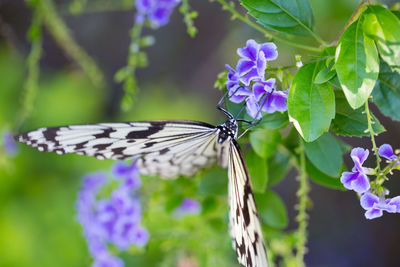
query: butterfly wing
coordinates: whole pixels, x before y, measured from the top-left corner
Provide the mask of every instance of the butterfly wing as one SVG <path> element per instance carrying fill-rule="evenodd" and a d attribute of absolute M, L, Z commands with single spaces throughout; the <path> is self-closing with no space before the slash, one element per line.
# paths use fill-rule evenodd
<path fill-rule="evenodd" d="M 43 128 L 16 136 L 17 140 L 43 151 L 55 152 L 59 154 L 72 153 L 94 156 L 100 159 L 120 159 L 137 158 L 137 164 L 142 174 L 158 175 L 164 178 L 172 178 L 182 175 L 191 176 L 201 169 L 213 164 L 217 161 L 218 150 L 215 127 L 206 123 L 193 121 L 150 121 L 146 122 L 106 123 L 87 125 L 77 125 L 49 128 Z"/>
<path fill-rule="evenodd" d="M 247 168 L 238 143 L 233 138 L 230 143 L 228 171 L 229 187 L 228 185 L 230 208 L 230 232 L 233 239 L 233 247 L 237 255 L 239 263 L 247 267 L 264 267 L 268 266 L 262 231 L 252 188 Z"/>

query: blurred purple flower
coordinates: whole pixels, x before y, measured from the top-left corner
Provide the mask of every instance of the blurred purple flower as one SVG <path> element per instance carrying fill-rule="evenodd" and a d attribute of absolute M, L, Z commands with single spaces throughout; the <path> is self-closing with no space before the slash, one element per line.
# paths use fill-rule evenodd
<path fill-rule="evenodd" d="M 369 154 L 369 150 L 358 147 L 352 149 L 351 153 L 351 157 L 355 165 L 352 169 L 352 172 L 346 172 L 342 173 L 342 175 L 340 179 L 343 184 L 347 189 L 356 191 L 358 193 L 364 193 L 370 189 L 369 178 L 368 180 L 367 174 L 370 174 L 370 170 L 362 165 L 367 158 Z"/>
<path fill-rule="evenodd" d="M 366 193 L 363 193 L 360 199 L 360 203 L 362 207 L 366 210 L 365 215 L 366 219 L 372 219 L 383 216 L 383 211 L 386 211 L 390 213 L 399 213 L 400 211 L 400 196 L 390 199 L 391 198 L 385 199 L 384 196 L 379 197 L 369 192 L 364 192 Z"/>
<path fill-rule="evenodd" d="M 16 155 L 18 152 L 18 146 L 14 139 L 12 132 L 8 130 L 4 129 L 2 133 L 1 144 L 8 156 L 12 157 Z"/>
<path fill-rule="evenodd" d="M 389 160 L 389 161 L 393 161 L 397 159 L 398 156 L 395 155 L 391 146 L 392 145 L 386 144 L 384 144 L 380 146 L 378 150 L 378 154 L 383 157 Z M 400 160 L 396 162 L 395 165 L 398 165 L 400 162 Z"/>
<path fill-rule="evenodd" d="M 107 179 L 105 173 L 97 173 L 86 175 L 82 182 L 82 187 L 78 197 L 77 203 L 78 219 L 83 228 L 85 237 L 88 243 L 90 253 L 95 260 L 92 266 L 124 266 L 123 261 L 116 257 L 110 255 L 106 244 L 110 243 L 115 245 L 121 250 L 125 250 L 132 245 L 142 246 L 148 243 L 149 236 L 148 232 L 140 225 L 141 215 L 141 206 L 137 198 L 131 193 L 139 186 L 132 186 L 132 182 L 140 186 L 140 178 L 134 161 L 130 166 L 117 161 L 112 168 L 112 172 L 121 182 L 118 188 L 114 189 L 109 198 L 97 199 L 99 192 L 106 183 Z"/>
<path fill-rule="evenodd" d="M 174 216 L 179 217 L 177 218 L 182 217 L 188 215 L 195 215 L 200 213 L 201 211 L 201 204 L 197 201 L 190 198 L 185 198 L 177 208 L 173 211 Z"/>
<path fill-rule="evenodd" d="M 141 187 L 141 181 L 139 175 L 139 171 L 136 165 L 136 161 L 135 160 L 128 164 L 127 163 L 122 161 L 118 161 L 113 165 L 112 169 L 112 173 L 116 179 L 120 179 L 121 178 L 124 180 L 126 187 L 132 190 L 135 190 Z"/>
<path fill-rule="evenodd" d="M 175 6 L 181 2 L 181 0 L 136 0 L 135 3 L 138 13 L 136 17 L 136 22 L 140 23 L 144 22 L 146 15 L 151 24 L 155 27 L 160 27 L 165 25 L 169 22 L 169 18 Z"/>
<path fill-rule="evenodd" d="M 237 62 L 236 70 L 240 77 L 241 82 L 248 86 L 252 80 L 259 78 L 264 78 L 265 72 L 267 65 L 267 61 L 276 59 L 278 55 L 276 45 L 272 42 L 260 44 L 251 39 L 246 42 L 246 47 L 237 49 L 237 54 L 242 58 Z"/>

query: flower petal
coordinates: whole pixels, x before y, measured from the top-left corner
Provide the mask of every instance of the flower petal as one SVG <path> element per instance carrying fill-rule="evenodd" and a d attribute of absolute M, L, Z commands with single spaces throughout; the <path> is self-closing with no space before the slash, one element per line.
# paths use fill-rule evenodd
<path fill-rule="evenodd" d="M 239 103 L 243 101 L 246 97 L 252 94 L 250 90 L 249 90 L 245 87 L 237 85 L 237 86 L 232 87 L 229 91 L 229 100 L 234 103 Z"/>
<path fill-rule="evenodd" d="M 360 147 L 355 147 L 357 148 L 353 148 L 351 152 L 351 159 L 352 157 L 353 161 L 358 160 L 358 162 L 362 165 L 366 159 L 367 159 L 369 154 L 369 150 L 368 149 L 364 149 Z"/>
<path fill-rule="evenodd" d="M 369 180 L 367 176 L 366 175 L 362 173 L 358 173 L 358 175 L 356 179 L 351 182 L 352 189 L 358 193 L 363 193 L 369 190 L 370 188 Z"/>
<path fill-rule="evenodd" d="M 396 208 L 396 212 L 399 213 L 400 213 L 400 196 L 397 196 L 393 198 L 389 201 L 389 204 L 395 206 Z"/>
<path fill-rule="evenodd" d="M 378 209 L 375 209 L 373 208 L 365 212 L 365 217 L 368 219 L 372 219 L 376 218 L 381 217 L 383 213 L 382 210 Z"/>
<path fill-rule="evenodd" d="M 236 68 L 237 72 L 239 75 L 240 76 L 246 75 L 251 69 L 255 67 L 255 65 L 254 61 L 247 60 L 243 59 L 240 59 L 237 64 Z"/>
<path fill-rule="evenodd" d="M 265 56 L 266 60 L 271 61 L 271 60 L 275 60 L 278 56 L 277 47 L 274 43 L 270 42 L 265 43 L 261 44 L 259 50 L 263 52 Z"/>
<path fill-rule="evenodd" d="M 263 78 L 261 79 L 264 79 L 266 67 L 267 67 L 267 62 L 266 60 L 263 52 L 260 52 L 257 59 L 256 64 L 257 71 L 259 76 Z"/>
<path fill-rule="evenodd" d="M 340 180 L 344 187 L 350 190 L 354 189 L 352 187 L 352 186 L 351 182 L 357 178 L 358 177 L 358 173 L 348 172 L 343 172 L 341 177 Z"/>
<path fill-rule="evenodd" d="M 261 117 L 261 112 L 259 112 L 259 106 L 254 96 L 250 96 L 246 101 L 246 110 L 249 115 L 253 118 L 260 119 Z M 257 118 L 256 116 L 257 114 Z"/>
<path fill-rule="evenodd" d="M 260 78 L 259 76 L 256 68 L 252 68 L 246 75 L 240 77 L 239 79 L 244 85 L 249 86 L 250 82 L 253 80 Z"/>
<path fill-rule="evenodd" d="M 259 44 L 254 41 L 253 39 L 249 39 L 246 43 L 246 47 L 237 49 L 237 53 L 240 57 L 254 61 L 256 60 L 259 49 Z"/>
<path fill-rule="evenodd" d="M 253 90 L 254 95 L 257 100 L 260 100 L 261 96 L 265 93 L 267 92 L 263 84 L 259 82 L 255 83 L 254 83 L 252 88 Z"/>
<path fill-rule="evenodd" d="M 379 202 L 379 197 L 369 192 L 367 192 L 363 194 L 362 195 L 360 198 L 360 203 L 362 207 L 366 210 L 370 209 L 372 208 L 374 204 Z"/>
<path fill-rule="evenodd" d="M 392 146 L 388 144 L 384 144 L 380 146 L 378 150 L 378 154 L 383 157 L 389 160 L 395 160 L 397 157 L 393 152 Z"/>

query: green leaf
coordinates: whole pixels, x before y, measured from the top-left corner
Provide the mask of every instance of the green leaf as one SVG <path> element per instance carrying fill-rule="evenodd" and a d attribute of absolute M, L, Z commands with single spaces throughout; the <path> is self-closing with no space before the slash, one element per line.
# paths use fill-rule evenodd
<path fill-rule="evenodd" d="M 297 130 L 304 139 L 305 141 L 309 142 L 316 139 L 325 132 L 328 131 L 331 121 L 334 117 L 335 111 L 335 100 L 333 90 L 331 85 L 327 83 L 321 84 L 317 84 L 313 83 L 317 70 L 316 63 L 309 63 L 300 68 L 294 78 L 289 91 L 288 102 L 288 109 L 290 121 L 292 121 Z"/>
<path fill-rule="evenodd" d="M 250 150 L 246 155 L 246 164 L 247 164 L 252 183 L 254 192 L 263 193 L 265 192 L 267 184 L 268 179 L 267 172 L 267 162 L 265 158 L 262 158 L 255 153 L 254 150 Z"/>
<path fill-rule="evenodd" d="M 331 131 L 339 135 L 360 137 L 369 135 L 370 134 L 365 132 L 368 127 L 367 116 L 363 114 L 364 108 L 362 107 L 355 110 L 350 107 L 342 91 L 335 91 L 336 103 L 336 114 L 335 118 L 332 122 Z M 372 126 L 375 132 L 379 134 L 385 131 L 385 129 L 373 115 L 373 120 L 376 122 Z"/>
<path fill-rule="evenodd" d="M 275 112 L 270 114 L 265 114 L 263 115 L 263 119 L 260 124 L 259 127 L 265 129 L 271 129 L 269 130 L 279 129 L 285 127 L 289 122 L 289 120 L 287 112 L 282 112 L 284 113 L 279 112 Z"/>
<path fill-rule="evenodd" d="M 270 29 L 282 32 L 299 35 L 308 35 L 312 32 L 313 22 L 313 15 L 311 7 L 308 0 L 304 0 L 300 1 L 296 0 L 287 0 L 283 1 L 279 0 L 241 0 L 242 5 L 248 10 L 250 15 L 257 19 L 258 23 Z"/>
<path fill-rule="evenodd" d="M 269 158 L 267 163 L 268 165 L 268 178 L 267 180 L 268 184 L 267 186 L 268 188 L 278 183 L 284 178 L 286 174 L 289 170 L 291 166 L 290 163 L 290 158 L 285 154 L 279 152 L 275 152 L 273 156 Z"/>
<path fill-rule="evenodd" d="M 227 182 L 227 171 L 219 168 L 215 168 L 208 171 L 200 178 L 201 180 L 199 186 L 199 192 L 204 195 L 221 195 L 226 194 L 226 191 L 228 187 Z"/>
<path fill-rule="evenodd" d="M 323 172 L 319 171 L 310 161 L 306 161 L 306 171 L 310 178 L 315 182 L 319 184 L 330 188 L 342 190 L 346 190 L 345 189 L 341 182 L 339 177 L 332 177 L 323 173 Z M 342 170 L 345 171 L 345 168 L 343 164 Z"/>
<path fill-rule="evenodd" d="M 212 212 L 217 209 L 217 203 L 218 205 L 216 198 L 212 196 L 208 197 L 203 200 L 201 205 L 202 209 L 201 211 L 202 215 L 206 215 Z"/>
<path fill-rule="evenodd" d="M 181 195 L 169 195 L 166 202 L 165 203 L 165 210 L 169 213 L 171 212 L 180 205 L 183 199 L 183 196 Z"/>
<path fill-rule="evenodd" d="M 363 14 L 364 18 L 363 28 L 364 32 L 373 38 L 378 48 L 379 53 L 382 59 L 392 66 L 400 66 L 400 20 L 391 12 L 385 8 L 380 6 L 369 6 L 367 10 Z"/>
<path fill-rule="evenodd" d="M 363 17 L 353 23 L 345 30 L 338 43 L 335 59 L 336 65 L 336 70 L 341 86 L 350 105 L 354 109 L 358 108 L 363 105 L 370 95 L 378 77 L 379 69 L 379 57 L 373 40 L 363 32 Z"/>
<path fill-rule="evenodd" d="M 252 147 L 257 154 L 261 157 L 265 159 L 269 157 L 274 154 L 281 139 L 281 136 L 279 132 L 280 131 L 274 130 L 258 129 L 256 130 L 251 132 L 249 136 L 250 142 Z"/>
<path fill-rule="evenodd" d="M 340 145 L 337 139 L 329 133 L 325 133 L 316 140 L 309 143 L 305 143 L 305 152 L 307 157 L 319 170 L 328 175 L 334 177 L 338 177 L 342 168 L 343 161 L 342 158 L 342 153 Z"/>
<path fill-rule="evenodd" d="M 334 63 L 332 60 L 334 56 L 335 52 L 335 47 L 331 46 L 333 47 L 328 47 L 323 50 L 320 56 L 322 58 L 327 57 L 327 59 L 318 61 L 317 63 L 317 67 L 318 71 L 317 75 L 315 76 L 314 83 L 319 84 L 325 83 L 326 82 L 330 80 L 336 75 L 336 71 L 332 68 L 334 67 Z"/>
<path fill-rule="evenodd" d="M 380 66 L 381 70 L 379 74 L 378 80 L 372 93 L 373 97 L 373 101 L 378 107 L 382 113 L 394 120 L 400 121 L 400 74 L 392 71 L 388 64 L 383 61 L 382 60 Z"/>
<path fill-rule="evenodd" d="M 281 229 L 285 228 L 288 224 L 288 216 L 286 207 L 280 196 L 273 192 L 268 190 L 263 194 L 255 194 L 255 197 L 260 217 L 266 224 L 272 227 L 276 228 Z"/>

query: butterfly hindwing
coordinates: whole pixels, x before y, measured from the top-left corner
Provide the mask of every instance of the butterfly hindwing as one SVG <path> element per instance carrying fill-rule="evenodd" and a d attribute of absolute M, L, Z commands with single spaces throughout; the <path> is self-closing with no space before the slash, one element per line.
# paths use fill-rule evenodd
<path fill-rule="evenodd" d="M 232 242 L 238 258 L 239 263 L 247 267 L 268 267 L 263 236 L 254 196 L 247 168 L 239 146 L 236 140 L 232 139 L 230 144 L 228 172 L 229 186 L 228 185 L 230 210 L 230 232 L 233 239 Z"/>
<path fill-rule="evenodd" d="M 100 159 L 120 159 L 137 158 L 137 164 L 143 174 L 158 175 L 165 178 L 172 178 L 182 175 L 191 176 L 201 169 L 216 163 L 218 151 L 217 151 L 215 127 L 206 123 L 193 121 L 148 121 L 146 122 L 106 123 L 87 125 L 76 125 L 48 128 L 43 128 L 16 136 L 17 140 L 36 148 L 41 151 L 52 151 L 59 154 L 72 153 L 94 156 Z"/>

